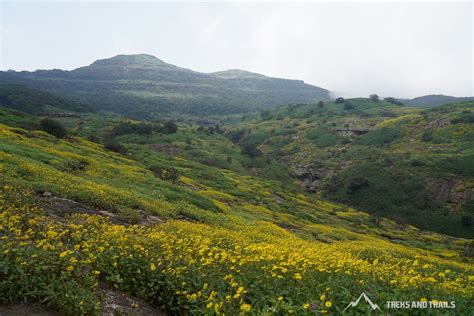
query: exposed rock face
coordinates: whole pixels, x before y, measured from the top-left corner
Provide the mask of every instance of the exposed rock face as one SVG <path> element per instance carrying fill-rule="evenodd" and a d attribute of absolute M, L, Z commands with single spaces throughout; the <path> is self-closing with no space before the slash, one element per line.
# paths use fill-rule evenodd
<path fill-rule="evenodd" d="M 165 313 L 145 302 L 144 301 L 125 293 L 119 291 L 111 287 L 106 285 L 105 283 L 101 283 L 99 289 L 99 294 L 102 300 L 102 306 L 101 315 L 109 316 L 120 315 L 144 315 L 157 316 L 166 315 Z"/>
<path fill-rule="evenodd" d="M 49 192 L 42 192 L 39 197 L 38 200 L 43 209 L 53 218 L 62 223 L 66 217 L 73 214 L 79 214 L 98 215 L 107 217 L 112 223 L 126 225 L 130 223 L 126 221 L 117 214 L 109 211 L 96 209 L 70 199 L 55 196 Z M 137 209 L 133 209 L 138 215 L 138 224 L 145 226 L 157 225 L 164 221 L 160 218 L 149 214 L 143 210 Z M 0 316 L 2 316 L 1 312 Z"/>
<path fill-rule="evenodd" d="M 260 176 L 260 168 L 251 168 L 251 171 L 252 175 L 256 176 Z"/>
<path fill-rule="evenodd" d="M 437 179 L 435 180 L 431 179 L 427 181 L 430 188 L 434 199 L 447 204 L 450 208 L 454 211 L 458 210 L 462 205 L 474 199 L 474 185 L 470 186 L 466 185 L 466 183 L 461 180 L 457 179 L 445 179 L 441 180 Z"/>
<path fill-rule="evenodd" d="M 333 176 L 334 173 L 331 171 L 323 169 L 316 169 L 312 167 L 308 166 L 299 165 L 295 165 L 290 167 L 290 172 L 291 170 L 292 175 L 301 180 L 301 186 L 305 191 L 312 192 L 317 192 L 323 189 L 325 185 L 325 181 L 329 178 Z"/>
<path fill-rule="evenodd" d="M 367 129 L 356 129 L 347 128 L 343 129 L 334 129 L 329 131 L 332 132 L 336 132 L 340 133 L 341 136 L 349 138 L 354 138 L 360 136 L 369 132 L 369 130 Z"/>
<path fill-rule="evenodd" d="M 449 124 L 449 121 L 450 122 L 448 118 L 443 118 L 445 119 L 437 119 L 432 121 L 428 123 L 429 128 L 438 127 L 438 128 L 443 126 Z"/>
<path fill-rule="evenodd" d="M 150 147 L 154 150 L 155 150 L 166 155 L 173 156 L 177 156 L 179 153 L 178 149 L 175 147 L 169 144 L 160 144 L 156 143 L 158 144 L 151 144 Z"/>

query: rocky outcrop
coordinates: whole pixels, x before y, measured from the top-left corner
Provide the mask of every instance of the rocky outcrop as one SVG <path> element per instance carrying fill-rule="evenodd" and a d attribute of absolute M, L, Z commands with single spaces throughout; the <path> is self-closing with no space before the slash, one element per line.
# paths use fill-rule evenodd
<path fill-rule="evenodd" d="M 325 185 L 327 179 L 331 178 L 334 174 L 334 172 L 326 169 L 320 168 L 315 168 L 310 166 L 298 165 L 290 166 L 290 171 L 292 175 L 301 181 L 301 186 L 305 191 L 310 192 L 317 192 L 323 189 Z"/>
<path fill-rule="evenodd" d="M 162 144 L 156 143 L 158 144 L 151 144 L 150 147 L 154 150 L 169 156 L 177 156 L 179 153 L 178 149 L 175 147 L 169 144 Z"/>
<path fill-rule="evenodd" d="M 431 179 L 427 181 L 428 186 L 432 193 L 433 198 L 438 201 L 445 203 L 454 211 L 458 210 L 461 206 L 470 201 L 474 199 L 474 184 L 469 185 L 462 180 L 458 179 L 450 178 L 452 179 Z"/>

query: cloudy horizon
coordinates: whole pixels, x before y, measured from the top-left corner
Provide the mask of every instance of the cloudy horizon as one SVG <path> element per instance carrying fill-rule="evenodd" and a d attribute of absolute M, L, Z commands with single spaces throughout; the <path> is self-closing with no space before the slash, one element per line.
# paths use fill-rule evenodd
<path fill-rule="evenodd" d="M 47 3 L 2 2 L 0 27 L 1 47 L 0 69 L 28 70 L 60 68 L 69 70 L 88 65 L 98 59 L 108 58 L 120 54 L 147 53 L 171 64 L 201 72 L 211 72 L 229 69 L 241 69 L 274 77 L 303 80 L 307 83 L 322 87 L 344 96 L 366 96 L 371 93 L 387 96 L 409 98 L 429 94 L 442 94 L 458 96 L 473 96 L 473 6 L 472 2 L 456 3 L 376 3 L 372 2 L 362 3 L 191 3 L 187 2 L 171 3 L 67 3 L 63 2 Z"/>

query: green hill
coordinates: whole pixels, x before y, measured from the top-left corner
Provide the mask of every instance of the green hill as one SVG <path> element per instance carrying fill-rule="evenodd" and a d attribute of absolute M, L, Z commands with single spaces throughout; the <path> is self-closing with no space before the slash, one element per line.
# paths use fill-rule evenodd
<path fill-rule="evenodd" d="M 429 107 L 451 103 L 456 103 L 474 100 L 474 97 L 456 97 L 444 95 L 428 95 L 424 96 L 418 97 L 411 99 L 400 99 L 400 101 L 409 106 L 425 107 Z"/>
<path fill-rule="evenodd" d="M 388 217 L 402 223 L 409 223 L 423 229 L 437 231 L 457 236 L 474 237 L 471 222 L 473 216 L 474 176 L 472 168 L 474 160 L 474 129 L 473 125 L 474 103 L 470 102 L 441 106 L 426 110 L 419 110 L 370 99 L 350 99 L 343 103 L 329 102 L 321 106 L 314 104 L 302 104 L 283 107 L 248 117 L 244 123 L 238 122 L 230 135 L 239 144 L 254 144 L 268 157 L 273 157 L 289 166 L 292 175 L 300 179 L 302 187 L 311 192 L 319 192 L 327 198 L 365 210 L 377 216 Z"/>
<path fill-rule="evenodd" d="M 190 114 L 203 116 L 246 112 L 273 107 L 281 104 L 295 102 L 312 102 L 329 99 L 329 92 L 324 89 L 306 84 L 302 81 L 273 78 L 238 70 L 209 74 L 201 73 L 168 64 L 153 56 L 147 55 L 119 55 L 109 59 L 98 60 L 90 65 L 70 71 L 54 70 L 40 70 L 33 72 L 0 72 L 0 84 L 19 84 L 63 95 L 92 105 L 95 110 L 119 113 L 132 118 L 152 118 L 175 115 Z"/>

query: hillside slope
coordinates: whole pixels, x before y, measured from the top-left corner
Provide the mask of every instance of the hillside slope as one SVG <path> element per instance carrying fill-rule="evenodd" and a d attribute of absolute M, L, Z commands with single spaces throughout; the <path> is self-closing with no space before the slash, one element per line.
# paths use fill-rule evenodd
<path fill-rule="evenodd" d="M 97 291 L 102 283 L 145 300 L 171 314 L 222 314 L 304 313 L 314 312 L 339 314 L 354 297 L 370 290 L 375 301 L 429 299 L 456 300 L 456 309 L 451 314 L 461 314 L 471 310 L 472 279 L 473 269 L 465 245 L 467 241 L 433 233 L 428 233 L 381 218 L 375 219 L 367 214 L 305 193 L 293 186 L 249 174 L 244 163 L 249 160 L 241 154 L 239 148 L 219 133 L 205 132 L 195 126 L 181 126 L 177 133 L 124 134 L 118 137 L 129 150 L 127 157 L 107 150 L 101 145 L 76 136 L 60 139 L 40 131 L 23 129 L 4 124 L 21 120 L 17 113 L 6 110 L 0 118 L 0 228 L 1 240 L 0 302 L 41 301 L 68 314 L 95 314 L 100 310 L 101 299 Z M 202 149 L 199 154 L 215 158 L 223 151 L 232 158 L 224 169 L 193 160 L 192 147 Z M 181 175 L 176 182 L 160 177 L 153 166 L 177 169 Z M 165 144 L 167 140 L 184 152 L 172 154 L 156 151 L 156 143 Z M 88 133 L 91 126 L 105 126 L 92 115 L 83 117 L 85 127 L 77 133 Z M 75 118 L 60 118 L 73 129 Z M 366 308 L 362 306 L 356 311 L 366 313 Z"/>
<path fill-rule="evenodd" d="M 346 103 L 306 104 L 282 107 L 249 117 L 244 122 L 228 120 L 229 124 L 236 124 L 230 137 L 240 144 L 253 144 L 268 156 L 276 158 L 290 166 L 291 173 L 300 180 L 303 187 L 309 192 L 320 192 L 330 199 L 369 211 L 375 215 L 389 217 L 401 223 L 409 223 L 423 229 L 432 230 L 458 236 L 473 237 L 472 220 L 474 216 L 474 151 L 474 102 L 469 102 L 438 107 L 424 111 L 368 99 L 350 99 Z"/>
<path fill-rule="evenodd" d="M 211 74 L 201 73 L 171 65 L 149 55 L 119 55 L 109 59 L 98 60 L 90 65 L 70 71 L 54 70 L 40 70 L 33 72 L 0 72 L 0 84 L 20 84 L 72 97 L 92 105 L 97 110 L 119 113 L 136 118 L 150 118 L 172 114 L 191 114 L 203 116 L 236 113 L 268 108 L 287 103 L 302 102 L 312 102 L 329 99 L 329 92 L 324 89 L 306 84 L 302 81 L 265 77 L 238 70 Z"/>
<path fill-rule="evenodd" d="M 5 107 L 31 114 L 45 114 L 54 113 L 56 114 L 68 112 L 91 112 L 92 110 L 88 105 L 77 102 L 46 92 L 28 88 L 20 85 L 0 85 L 0 107 Z"/>

